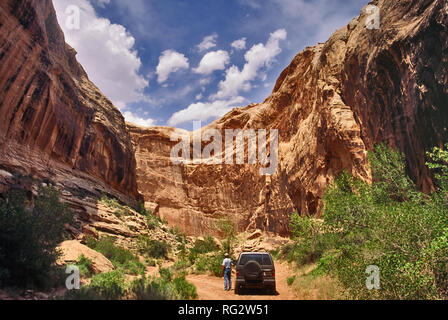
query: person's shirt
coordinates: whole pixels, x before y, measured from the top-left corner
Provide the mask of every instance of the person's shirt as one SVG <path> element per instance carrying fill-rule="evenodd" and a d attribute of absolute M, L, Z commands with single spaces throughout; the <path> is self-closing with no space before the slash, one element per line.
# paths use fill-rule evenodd
<path fill-rule="evenodd" d="M 230 269 L 232 265 L 232 260 L 229 258 L 225 258 L 223 261 L 222 266 L 226 269 Z"/>

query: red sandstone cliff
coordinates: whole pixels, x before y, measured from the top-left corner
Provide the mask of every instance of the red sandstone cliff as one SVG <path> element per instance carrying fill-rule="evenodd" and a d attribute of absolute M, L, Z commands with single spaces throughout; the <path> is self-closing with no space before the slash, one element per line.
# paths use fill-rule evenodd
<path fill-rule="evenodd" d="M 216 233 L 215 221 L 229 216 L 241 230 L 258 228 L 284 234 L 288 232 L 289 213 L 296 210 L 304 214 L 319 213 L 322 194 L 329 182 L 344 169 L 368 181 L 369 175 L 366 155 L 375 143 L 384 141 L 406 153 L 410 171 L 422 189 L 431 189 L 431 179 L 424 166 L 424 151 L 448 141 L 447 41 L 448 5 L 445 0 L 381 0 L 371 2 L 380 8 L 382 27 L 378 30 L 365 29 L 365 12 L 336 32 L 326 43 L 311 47 L 298 54 L 280 76 L 271 95 L 264 102 L 233 110 L 207 127 L 222 131 L 227 128 L 279 130 L 279 168 L 273 176 L 260 176 L 258 165 L 220 165 L 190 164 L 174 165 L 170 159 L 170 152 L 175 143 L 170 141 L 171 128 L 141 128 L 129 124 L 127 131 L 122 115 L 89 80 L 75 58 L 76 53 L 66 45 L 50 0 L 3 0 L 0 4 L 0 187 L 17 181 L 9 172 L 18 172 L 54 182 L 64 191 L 63 197 L 79 210 L 83 228 L 89 225 L 107 234 L 119 234 L 123 239 L 138 236 L 143 217 L 133 216 L 126 221 L 119 221 L 97 203 L 95 197 L 104 191 L 126 201 L 139 198 L 138 192 L 142 193 L 149 208 L 190 234 Z"/>
<path fill-rule="evenodd" d="M 0 168 L 13 172 L 18 171 L 22 174 L 38 179 L 47 179 L 71 189 L 82 189 L 95 193 L 106 192 L 128 200 L 137 199 L 138 195 L 135 173 L 135 161 L 130 137 L 126 129 L 123 116 L 89 79 L 83 69 L 76 60 L 76 52 L 65 43 L 64 36 L 58 24 L 51 0 L 1 0 L 0 6 Z M 1 182 L 8 178 L 1 177 Z"/>
<path fill-rule="evenodd" d="M 448 3 L 444 0 L 380 0 L 370 2 L 380 8 L 381 29 L 366 29 L 366 15 L 365 10 L 348 25 L 335 32 L 326 43 L 311 47 L 298 54 L 280 76 L 271 95 L 262 103 L 234 110 L 207 127 L 222 131 L 227 128 L 278 129 L 280 137 L 278 172 L 270 177 L 260 176 L 255 165 L 196 165 L 192 164 L 174 165 L 170 160 L 170 150 L 174 143 L 170 141 L 171 128 L 144 128 L 128 125 L 136 150 L 138 186 L 148 205 L 170 222 L 193 234 L 207 233 L 216 231 L 214 222 L 224 216 L 230 217 L 238 226 L 240 230 L 256 228 L 287 234 L 288 214 L 296 210 L 304 214 L 318 214 L 322 195 L 328 183 L 344 169 L 356 176 L 370 180 L 366 155 L 375 143 L 383 141 L 405 153 L 410 171 L 421 188 L 428 191 L 432 187 L 431 178 L 425 168 L 425 151 L 448 140 L 448 76 L 447 51 Z"/>

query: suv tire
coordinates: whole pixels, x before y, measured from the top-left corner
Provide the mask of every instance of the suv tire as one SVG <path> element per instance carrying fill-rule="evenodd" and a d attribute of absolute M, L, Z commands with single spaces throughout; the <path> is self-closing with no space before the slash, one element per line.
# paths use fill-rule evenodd
<path fill-rule="evenodd" d="M 239 284 L 235 284 L 235 286 L 234 290 L 235 294 L 239 295 L 241 290 L 241 288 Z"/>
<path fill-rule="evenodd" d="M 248 281 L 262 280 L 262 268 L 260 264 L 256 261 L 248 261 L 244 266 L 244 277 L 246 281 L 250 280 Z"/>

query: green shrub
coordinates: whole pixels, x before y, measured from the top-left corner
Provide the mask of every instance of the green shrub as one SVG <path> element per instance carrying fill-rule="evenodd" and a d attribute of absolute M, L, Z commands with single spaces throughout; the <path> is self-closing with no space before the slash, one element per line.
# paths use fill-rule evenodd
<path fill-rule="evenodd" d="M 201 240 L 197 239 L 194 244 L 194 245 L 190 250 L 191 252 L 195 252 L 199 254 L 209 253 L 210 252 L 217 251 L 218 247 L 215 241 L 212 236 L 208 236 L 203 240 Z"/>
<path fill-rule="evenodd" d="M 77 259 L 76 265 L 79 269 L 81 275 L 88 278 L 92 276 L 94 272 L 93 271 L 93 263 L 91 259 L 87 258 L 83 255 L 81 255 L 78 260 Z"/>
<path fill-rule="evenodd" d="M 146 217 L 148 218 L 146 219 L 147 225 L 149 230 L 154 230 L 159 227 L 160 223 L 157 219 L 156 217 L 151 214 L 150 215 Z"/>
<path fill-rule="evenodd" d="M 281 250 L 280 248 L 276 248 L 276 249 L 270 251 L 270 253 L 272 257 L 274 260 L 279 258 L 280 256 Z"/>
<path fill-rule="evenodd" d="M 155 267 L 157 264 L 155 259 L 147 259 L 146 262 L 147 260 L 147 265 L 153 267 Z"/>
<path fill-rule="evenodd" d="M 199 255 L 195 263 L 195 271 L 198 273 L 203 273 L 208 272 L 215 276 L 220 277 L 222 276 L 222 262 L 224 258 L 224 254 L 220 252 L 217 253 L 200 255 Z"/>
<path fill-rule="evenodd" d="M 162 223 L 162 220 L 157 216 L 151 212 L 151 210 L 144 209 L 143 205 L 139 211 L 142 215 L 146 217 L 146 222 L 149 230 L 154 230 L 159 227 Z"/>
<path fill-rule="evenodd" d="M 58 254 L 56 247 L 64 239 L 65 225 L 73 222 L 72 214 L 66 205 L 60 201 L 60 193 L 52 187 L 45 187 L 39 189 L 34 202 L 34 207 L 30 208 L 25 192 L 20 190 L 11 190 L 6 196 L 6 200 L 0 199 L 0 287 L 7 286 L 32 287 L 45 288 L 52 287 L 59 279 L 59 271 L 55 264 Z"/>
<path fill-rule="evenodd" d="M 310 276 L 334 275 L 353 298 L 365 299 L 448 299 L 448 271 L 446 267 L 448 260 L 448 206 L 445 179 L 448 172 L 448 154 L 437 149 L 428 155 L 438 164 L 430 166 L 438 171 L 439 192 L 428 195 L 418 192 L 416 186 L 407 175 L 403 155 L 381 145 L 375 148 L 375 152 L 369 154 L 369 159 L 372 170 L 373 182 L 369 184 L 344 173 L 327 189 L 323 197 L 324 211 L 324 222 L 316 228 L 312 219 L 292 216 L 291 227 L 295 243 L 282 250 L 283 255 L 300 264 L 318 261 L 318 267 L 311 272 Z M 370 265 L 377 265 L 380 270 L 380 290 L 370 290 L 366 288 L 366 268 Z"/>
<path fill-rule="evenodd" d="M 174 277 L 173 283 L 174 287 L 180 298 L 185 300 L 196 299 L 198 297 L 196 288 L 194 285 L 190 283 L 186 280 L 185 276 L 180 276 L 175 278 Z"/>
<path fill-rule="evenodd" d="M 171 246 L 167 243 L 162 241 L 154 240 L 151 239 L 147 237 L 141 236 L 138 240 L 138 244 L 139 252 L 150 257 L 157 258 L 167 258 L 170 251 L 171 250 Z"/>
<path fill-rule="evenodd" d="M 169 232 L 175 236 L 177 241 L 183 243 L 187 242 L 186 241 L 186 234 L 180 230 L 177 226 L 176 226 L 169 229 Z"/>
<path fill-rule="evenodd" d="M 110 272 L 104 273 L 99 274 L 92 277 L 91 283 L 89 285 L 90 288 L 98 293 L 98 295 L 107 300 L 118 300 L 122 298 L 125 292 L 126 287 L 123 274 L 119 271 L 115 270 Z"/>
<path fill-rule="evenodd" d="M 106 258 L 110 260 L 114 267 L 118 268 L 122 268 L 125 272 L 136 275 L 140 274 L 145 271 L 145 266 L 140 262 L 138 257 L 131 252 L 131 251 L 116 245 L 114 239 L 110 237 L 104 238 L 97 240 L 90 236 L 87 240 L 87 245 L 91 248 L 103 254 Z"/>
<path fill-rule="evenodd" d="M 119 270 L 115 270 L 110 272 L 98 274 L 93 276 L 89 285 L 83 286 L 78 290 L 68 290 L 62 298 L 65 300 L 120 300 L 124 298 L 127 292 L 123 273 Z"/>
<path fill-rule="evenodd" d="M 173 274 L 170 268 L 164 268 L 160 267 L 159 270 L 160 277 L 164 280 L 171 282 L 173 278 Z"/>
<path fill-rule="evenodd" d="M 110 198 L 105 195 L 103 195 L 100 200 L 104 205 L 110 208 L 115 209 L 116 209 L 113 214 L 119 218 L 120 218 L 124 216 L 128 216 L 133 214 L 131 209 L 127 206 L 123 205 L 115 198 Z"/>
<path fill-rule="evenodd" d="M 184 270 L 191 266 L 191 264 L 188 260 L 184 259 L 179 259 L 179 260 L 175 262 L 174 266 L 173 266 L 175 270 Z"/>
<path fill-rule="evenodd" d="M 291 286 L 294 282 L 296 277 L 295 275 L 287 278 L 287 282 L 288 286 Z"/>
<path fill-rule="evenodd" d="M 222 250 L 227 253 L 231 255 L 233 254 L 233 245 L 236 238 L 237 230 L 237 226 L 228 218 L 223 218 L 216 223 L 216 226 L 224 236 L 225 240 L 222 245 L 223 246 Z"/>
<path fill-rule="evenodd" d="M 185 274 L 174 278 L 168 277 L 168 279 L 164 273 L 164 276 L 159 278 L 150 278 L 146 279 L 145 277 L 135 280 L 131 285 L 131 297 L 138 300 L 177 300 L 182 299 L 184 300 L 197 299 L 196 287 L 185 279 Z"/>
<path fill-rule="evenodd" d="M 171 283 L 161 278 L 155 279 L 151 279 L 141 278 L 134 281 L 131 286 L 131 295 L 133 299 L 140 300 L 175 300 L 180 298 L 174 287 Z"/>

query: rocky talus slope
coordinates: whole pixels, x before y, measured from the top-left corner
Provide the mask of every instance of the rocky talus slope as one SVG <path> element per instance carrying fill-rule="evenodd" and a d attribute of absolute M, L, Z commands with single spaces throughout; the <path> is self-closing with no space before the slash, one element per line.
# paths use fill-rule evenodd
<path fill-rule="evenodd" d="M 436 145 L 440 146 L 447 141 L 448 111 L 448 33 L 448 3 L 444 0 L 380 0 L 370 2 L 380 8 L 381 29 L 366 29 L 366 9 L 348 24 L 335 32 L 326 43 L 307 48 L 296 56 L 279 77 L 271 95 L 262 103 L 233 110 L 207 127 L 209 129 L 279 129 L 279 169 L 271 176 L 261 176 L 256 165 L 222 165 L 188 164 L 174 165 L 170 160 L 170 151 L 175 143 L 169 140 L 173 128 L 142 128 L 128 124 L 136 150 L 138 186 L 148 205 L 159 214 L 189 233 L 198 234 L 216 231 L 215 221 L 225 216 L 230 217 L 241 230 L 257 228 L 283 234 L 287 233 L 288 213 L 296 211 L 306 214 L 319 214 L 325 187 L 343 170 L 368 181 L 370 177 L 366 154 L 376 143 L 383 142 L 405 153 L 411 174 L 423 190 L 428 191 L 433 187 L 431 178 L 425 167 L 425 151 Z"/>

